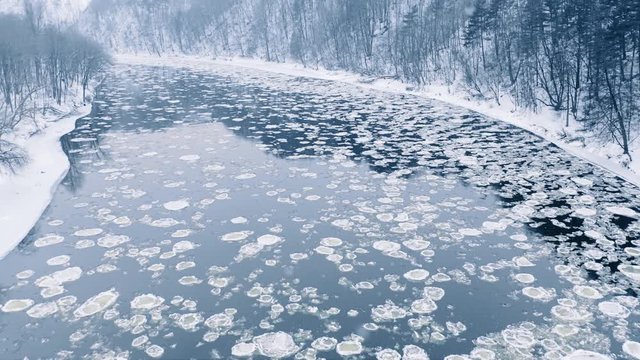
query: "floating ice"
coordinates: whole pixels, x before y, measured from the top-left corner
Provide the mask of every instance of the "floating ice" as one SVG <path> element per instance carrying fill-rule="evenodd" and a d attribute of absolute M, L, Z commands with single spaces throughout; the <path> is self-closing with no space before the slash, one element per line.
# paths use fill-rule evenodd
<path fill-rule="evenodd" d="M 241 241 L 245 239 L 250 235 L 253 233 L 250 231 L 239 231 L 237 232 L 233 232 L 225 234 L 221 237 L 222 242 L 223 241 L 230 242 Z"/>
<path fill-rule="evenodd" d="M 376 322 L 393 321 L 407 316 L 407 312 L 401 307 L 397 306 L 393 304 L 387 303 L 388 304 L 379 305 L 371 310 L 372 317 Z"/>
<path fill-rule="evenodd" d="M 186 313 L 188 314 L 183 314 L 179 316 L 176 322 L 178 326 L 187 331 L 195 330 L 198 324 L 200 324 L 203 320 L 202 314 L 197 313 Z"/>
<path fill-rule="evenodd" d="M 22 280 L 23 280 L 27 279 L 33 276 L 35 272 L 32 270 L 25 270 L 20 272 L 15 275 L 17 279 Z"/>
<path fill-rule="evenodd" d="M 173 211 L 178 211 L 186 208 L 189 207 L 189 203 L 186 199 L 182 199 L 180 200 L 170 201 L 163 204 L 163 206 L 166 210 Z"/>
<path fill-rule="evenodd" d="M 479 236 L 483 234 L 481 230 L 470 228 L 464 228 L 459 230 L 459 233 L 465 236 Z"/>
<path fill-rule="evenodd" d="M 640 265 L 621 264 L 618 268 L 621 273 L 628 277 L 632 280 L 636 282 L 640 282 Z"/>
<path fill-rule="evenodd" d="M 437 305 L 432 299 L 428 298 L 424 298 L 413 301 L 411 305 L 411 311 L 417 314 L 425 314 L 430 313 L 436 310 L 437 309 Z"/>
<path fill-rule="evenodd" d="M 196 266 L 195 262 L 189 261 L 182 261 L 176 264 L 176 270 L 181 271 L 191 268 L 195 267 Z"/>
<path fill-rule="evenodd" d="M 231 349 L 231 353 L 233 356 L 240 357 L 251 357 L 254 353 L 256 350 L 256 345 L 253 343 L 245 342 L 241 342 L 243 343 L 238 343 L 234 345 Z"/>
<path fill-rule="evenodd" d="M 419 251 L 426 249 L 429 247 L 430 243 L 431 242 L 419 239 L 411 239 L 413 240 L 408 240 L 403 242 L 402 244 L 406 247 L 410 249 L 410 250 Z"/>
<path fill-rule="evenodd" d="M 77 267 L 69 267 L 41 277 L 35 281 L 36 286 L 45 288 L 54 287 L 61 285 L 67 282 L 77 281 L 82 275 L 83 272 L 81 268 Z"/>
<path fill-rule="evenodd" d="M 179 279 L 178 282 L 182 285 L 188 286 L 193 285 L 199 284 L 203 281 L 201 280 L 195 276 L 191 275 L 188 276 L 184 276 Z"/>
<path fill-rule="evenodd" d="M 35 239 L 34 246 L 37 247 L 43 247 L 52 245 L 60 243 L 64 240 L 64 237 L 57 235 L 47 235 L 45 236 L 40 238 L 36 240 Z"/>
<path fill-rule="evenodd" d="M 70 261 L 70 256 L 66 255 L 58 255 L 60 256 L 53 257 L 49 259 L 46 261 L 47 265 L 52 266 L 60 266 L 66 264 Z"/>
<path fill-rule="evenodd" d="M 555 296 L 555 289 L 548 289 L 541 287 L 526 287 L 522 289 L 522 293 L 527 296 L 533 299 L 545 302 L 552 300 Z"/>
<path fill-rule="evenodd" d="M 17 312 L 22 311 L 30 307 L 35 303 L 32 299 L 11 299 L 4 304 L 2 308 L 3 313 L 4 312 Z"/>
<path fill-rule="evenodd" d="M 429 360 L 429 357 L 425 351 L 421 348 L 415 345 L 406 345 L 403 349 L 403 355 L 402 359 L 405 360 Z"/>
<path fill-rule="evenodd" d="M 416 281 L 414 282 L 422 281 L 426 280 L 429 275 L 429 271 L 422 269 L 413 269 L 403 274 L 404 278 L 410 281 Z"/>
<path fill-rule="evenodd" d="M 118 246 L 122 244 L 130 241 L 129 237 L 125 235 L 107 235 L 97 240 L 97 245 L 106 248 L 110 248 Z"/>
<path fill-rule="evenodd" d="M 74 315 L 79 318 L 93 315 L 106 309 L 114 304 L 118 298 L 119 294 L 115 289 L 111 289 L 100 293 L 92 297 L 87 300 L 74 311 Z"/>
<path fill-rule="evenodd" d="M 325 246 L 330 247 L 336 247 L 342 245 L 343 241 L 341 239 L 334 237 L 328 237 L 321 239 L 320 243 Z"/>
<path fill-rule="evenodd" d="M 257 238 L 257 243 L 263 246 L 271 246 L 279 243 L 283 241 L 284 240 L 280 237 L 272 234 L 266 234 Z"/>
<path fill-rule="evenodd" d="M 176 253 L 180 253 L 185 252 L 191 250 L 195 248 L 195 246 L 193 242 L 187 240 L 183 240 L 174 244 L 172 250 Z"/>
<path fill-rule="evenodd" d="M 640 342 L 637 342 L 628 340 L 623 343 L 622 348 L 624 352 L 630 356 L 635 359 L 640 359 Z"/>
<path fill-rule="evenodd" d="M 132 300 L 130 305 L 132 309 L 138 309 L 149 310 L 157 307 L 161 305 L 165 300 L 161 297 L 151 294 L 144 294 L 136 297 Z"/>
<path fill-rule="evenodd" d="M 248 220 L 244 217 L 236 217 L 229 220 L 234 224 L 242 224 L 247 223 Z"/>
<path fill-rule="evenodd" d="M 205 324 L 208 327 L 214 329 L 223 329 L 231 327 L 233 324 L 233 316 L 225 313 L 219 313 L 213 315 L 206 319 Z"/>
<path fill-rule="evenodd" d="M 514 274 L 514 279 L 521 283 L 525 284 L 529 284 L 534 282 L 535 281 L 535 277 L 531 274 L 525 273 L 519 273 L 515 275 Z"/>
<path fill-rule="evenodd" d="M 88 237 L 95 236 L 100 234 L 104 231 L 103 230 L 99 228 L 90 228 L 86 229 L 82 229 L 75 232 L 74 235 L 80 237 Z"/>
<path fill-rule="evenodd" d="M 592 287 L 583 285 L 577 285 L 573 287 L 573 291 L 579 296 L 590 299 L 599 299 L 603 297 L 603 296 L 600 292 L 600 291 Z"/>
<path fill-rule="evenodd" d="M 284 332 L 270 332 L 253 338 L 253 342 L 256 346 L 258 351 L 261 355 L 273 358 L 282 358 L 290 356 L 297 352 L 299 348 L 294 341 L 291 335 Z"/>
<path fill-rule="evenodd" d="M 381 240 L 379 241 L 375 241 L 373 244 L 373 248 L 379 251 L 384 252 L 391 252 L 399 250 L 401 247 L 401 245 L 397 243 L 385 240 Z"/>
<path fill-rule="evenodd" d="M 349 356 L 361 354 L 363 350 L 363 345 L 358 341 L 354 341 L 350 340 L 341 342 L 336 345 L 336 351 L 339 355 L 344 356 Z"/>
<path fill-rule="evenodd" d="M 579 328 L 573 325 L 569 324 L 557 324 L 552 330 L 552 332 L 562 337 L 569 337 L 574 335 L 578 333 L 579 332 Z"/>
<path fill-rule="evenodd" d="M 618 206 L 612 206 L 610 207 L 606 207 L 606 210 L 612 213 L 612 214 L 636 219 L 639 217 L 638 213 L 634 210 L 630 208 L 626 207 Z"/>
<path fill-rule="evenodd" d="M 147 355 L 153 358 L 157 358 L 161 357 L 164 353 L 164 349 L 158 345 L 154 345 L 156 344 L 149 346 L 145 351 Z"/>
<path fill-rule="evenodd" d="M 200 159 L 200 156 L 195 154 L 191 154 L 189 155 L 184 155 L 179 158 L 181 160 L 191 162 L 196 161 Z"/>
<path fill-rule="evenodd" d="M 315 339 L 311 344 L 311 346 L 315 349 L 319 351 L 329 351 L 333 350 L 336 346 L 338 342 L 335 338 L 329 337 L 322 337 Z"/>
<path fill-rule="evenodd" d="M 618 318 L 626 318 L 630 315 L 630 311 L 627 308 L 616 302 L 608 301 L 603 301 L 598 304 L 598 309 L 604 314 L 611 317 Z"/>
<path fill-rule="evenodd" d="M 58 305 L 54 302 L 48 302 L 44 303 L 36 304 L 27 311 L 27 315 L 33 318 L 44 318 L 54 314 L 58 311 Z"/>
<path fill-rule="evenodd" d="M 596 352 L 585 350 L 576 350 L 564 357 L 563 360 L 612 360 L 612 358 L 608 356 Z"/>
<path fill-rule="evenodd" d="M 396 351 L 392 349 L 384 349 L 382 350 L 377 352 L 376 355 L 376 360 L 401 360 L 402 356 Z"/>
<path fill-rule="evenodd" d="M 589 217 L 594 216 L 597 214 L 597 210 L 589 208 L 581 207 L 580 208 L 576 208 L 574 211 L 575 214 L 581 217 Z"/>

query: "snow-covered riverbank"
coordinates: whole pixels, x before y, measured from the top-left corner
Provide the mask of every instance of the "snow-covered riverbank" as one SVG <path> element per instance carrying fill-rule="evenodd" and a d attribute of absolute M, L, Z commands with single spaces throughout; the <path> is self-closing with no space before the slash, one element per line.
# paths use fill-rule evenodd
<path fill-rule="evenodd" d="M 366 88 L 397 93 L 403 93 L 430 98 L 466 108 L 525 129 L 553 143 L 568 152 L 614 173 L 640 187 L 640 163 L 634 155 L 640 154 L 640 142 L 632 142 L 632 156 L 635 160 L 625 166 L 626 158 L 616 144 L 603 144 L 593 139 L 586 144 L 579 140 L 593 135 L 580 130 L 580 125 L 571 119 L 569 127 L 564 127 L 564 120 L 561 115 L 548 109 L 542 109 L 537 113 L 516 108 L 507 98 L 502 99 L 502 105 L 497 105 L 494 101 L 473 99 L 467 94 L 453 86 L 441 85 L 430 85 L 421 89 L 415 89 L 410 85 L 393 79 L 375 79 L 348 72 L 309 68 L 295 63 L 276 63 L 250 58 L 219 58 L 213 59 L 200 56 L 165 56 L 122 54 L 115 57 L 118 62 L 133 64 L 187 67 L 205 70 L 212 65 L 230 65 L 296 76 L 309 77 L 342 82 Z"/>
<path fill-rule="evenodd" d="M 26 121 L 20 124 L 14 133 L 7 135 L 7 139 L 23 148 L 28 156 L 28 163 L 14 174 L 0 173 L 0 259 L 4 257 L 23 240 L 48 206 L 54 191 L 69 169 L 69 161 L 61 146 L 60 139 L 63 135 L 73 130 L 77 119 L 89 114 L 91 110 L 91 104 L 81 104 L 81 95 L 74 98 L 58 110 L 64 111 L 65 116 L 41 116 L 36 120 L 37 126 L 41 130 L 32 135 L 36 128 L 36 124 Z"/>

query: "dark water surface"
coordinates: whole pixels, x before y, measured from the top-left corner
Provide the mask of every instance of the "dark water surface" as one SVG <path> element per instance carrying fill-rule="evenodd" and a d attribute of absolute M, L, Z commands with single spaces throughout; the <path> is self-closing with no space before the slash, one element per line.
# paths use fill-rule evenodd
<path fill-rule="evenodd" d="M 640 340 L 638 294 L 640 271 L 639 190 L 622 179 L 567 154 L 530 133 L 465 110 L 415 97 L 376 92 L 338 83 L 221 67 L 199 70 L 117 65 L 100 89 L 90 115 L 78 121 L 76 130 L 61 139 L 72 168 L 32 233 L 0 263 L 0 358 L 148 358 L 230 358 L 234 355 L 309 358 L 352 358 L 421 359 L 423 350 L 433 360 L 459 353 L 474 359 L 562 358 L 581 349 L 625 359 L 622 343 Z"/>

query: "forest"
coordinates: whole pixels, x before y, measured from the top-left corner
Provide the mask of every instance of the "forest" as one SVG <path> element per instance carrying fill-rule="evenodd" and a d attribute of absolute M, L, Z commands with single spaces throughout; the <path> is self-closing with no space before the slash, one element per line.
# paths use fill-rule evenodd
<path fill-rule="evenodd" d="M 37 129 L 36 117 L 52 113 L 57 116 L 56 106 L 62 105 L 67 99 L 70 89 L 81 88 L 83 100 L 87 97 L 87 89 L 90 83 L 110 62 L 110 57 L 101 45 L 73 30 L 59 28 L 45 24 L 42 20 L 42 9 L 29 2 L 25 2 L 25 12 L 22 16 L 14 15 L 0 15 L 0 163 L 12 170 L 26 160 L 24 154 L 18 146 L 3 138 L 24 121 L 31 121 Z"/>
<path fill-rule="evenodd" d="M 144 1 L 106 0 L 92 2 L 80 22 L 81 29 L 109 47 L 121 52 L 178 53 L 258 57 L 275 62 L 296 61 L 307 66 L 346 70 L 373 76 L 390 77 L 418 85 L 440 82 L 460 85 L 469 95 L 499 104 L 506 99 L 523 108 L 536 109 L 548 107 L 562 114 L 563 122 L 577 121 L 594 136 L 589 141 L 615 142 L 626 156 L 630 156 L 630 143 L 637 137 L 640 118 L 636 93 L 640 90 L 640 0 L 349 0 L 248 0 L 236 1 L 176 0 Z"/>

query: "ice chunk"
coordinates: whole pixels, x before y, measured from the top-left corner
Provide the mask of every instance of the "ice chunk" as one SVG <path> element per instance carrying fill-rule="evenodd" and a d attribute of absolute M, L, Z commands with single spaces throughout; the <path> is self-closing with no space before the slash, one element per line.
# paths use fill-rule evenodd
<path fill-rule="evenodd" d="M 261 355 L 273 358 L 282 358 L 290 356 L 297 352 L 299 348 L 294 341 L 291 335 L 280 331 L 278 332 L 273 332 L 254 337 L 253 342 L 256 345 L 257 349 Z"/>
<path fill-rule="evenodd" d="M 189 206 L 189 202 L 185 199 L 179 199 L 181 200 L 170 201 L 163 204 L 163 206 L 166 210 L 173 211 L 177 211 L 182 210 L 188 207 Z"/>
<path fill-rule="evenodd" d="M 357 355 L 363 352 L 363 348 L 362 344 L 358 341 L 348 340 L 350 341 L 345 341 L 338 343 L 336 347 L 336 351 L 339 355 L 344 356 L 348 356 Z"/>
<path fill-rule="evenodd" d="M 234 345 L 231 350 L 232 355 L 238 357 L 250 357 L 253 355 L 256 350 L 256 345 L 253 343 L 246 342 L 242 342 Z"/>
<path fill-rule="evenodd" d="M 640 342 L 637 342 L 628 340 L 624 342 L 622 347 L 623 351 L 631 357 L 635 359 L 640 359 Z"/>
<path fill-rule="evenodd" d="M 576 350 L 564 357 L 563 360 L 612 360 L 612 358 L 608 356 L 596 352 L 585 350 Z"/>
<path fill-rule="evenodd" d="M 22 311 L 30 307 L 35 303 L 32 299 L 11 299 L 4 304 L 2 308 L 3 313 L 4 312 L 17 312 Z"/>
<path fill-rule="evenodd" d="M 422 269 L 414 269 L 407 272 L 403 275 L 406 280 L 417 282 L 426 280 L 429 275 L 429 271 Z"/>
<path fill-rule="evenodd" d="M 81 305 L 74 311 L 74 315 L 79 318 L 93 315 L 106 309 L 114 304 L 119 297 L 119 293 L 113 288 L 107 291 L 102 292 L 90 298 Z"/>
<path fill-rule="evenodd" d="M 82 229 L 75 232 L 74 235 L 80 237 L 88 237 L 95 236 L 100 234 L 104 231 L 103 230 L 99 228 L 89 228 L 85 229 Z"/>
<path fill-rule="evenodd" d="M 56 235 L 50 234 L 52 235 L 47 235 L 35 240 L 34 245 L 36 247 L 43 247 L 52 245 L 60 243 L 64 240 L 64 237 L 57 235 Z"/>
<path fill-rule="evenodd" d="M 140 309 L 149 310 L 155 308 L 159 306 L 164 302 L 164 298 L 151 294 L 144 294 L 136 297 L 132 300 L 130 305 L 132 309 Z"/>

